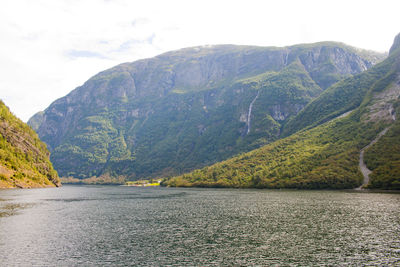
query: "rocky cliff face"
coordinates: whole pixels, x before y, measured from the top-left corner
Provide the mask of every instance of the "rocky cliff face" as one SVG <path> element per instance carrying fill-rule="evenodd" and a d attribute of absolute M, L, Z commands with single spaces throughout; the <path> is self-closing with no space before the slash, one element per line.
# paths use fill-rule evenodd
<path fill-rule="evenodd" d="M 247 153 L 239 155 L 207 167 L 164 180 L 162 184 L 170 186 L 232 187 L 327 189 L 357 188 L 362 185 L 371 188 L 400 190 L 400 123 L 398 119 L 400 112 L 400 56 L 399 37 L 396 38 L 388 57 L 368 70 L 341 81 L 330 87 L 297 114 L 289 119 L 284 126 L 281 139 Z M 292 105 L 272 105 L 272 116 L 275 120 L 286 119 L 284 110 Z M 291 136 L 282 137 L 286 134 Z"/>
<path fill-rule="evenodd" d="M 60 182 L 57 174 L 49 160 L 49 152 L 44 143 L 40 141 L 36 133 L 27 125 L 15 117 L 7 108 L 1 100 L 0 102 L 0 188 L 20 187 L 21 188 L 59 186 Z"/>
<path fill-rule="evenodd" d="M 130 179 L 147 176 L 163 176 L 179 173 L 224 159 L 242 151 L 247 151 L 279 138 L 281 125 L 297 113 L 310 101 L 335 82 L 367 69 L 383 57 L 379 54 L 369 53 L 335 43 L 319 43 L 282 48 L 273 48 L 226 45 L 188 48 L 163 54 L 153 58 L 122 64 L 98 74 L 66 96 L 55 101 L 42 114 L 36 115 L 28 122 L 48 145 L 52 152 L 52 161 L 61 175 L 83 178 L 106 175 L 113 177 L 121 175 Z"/>

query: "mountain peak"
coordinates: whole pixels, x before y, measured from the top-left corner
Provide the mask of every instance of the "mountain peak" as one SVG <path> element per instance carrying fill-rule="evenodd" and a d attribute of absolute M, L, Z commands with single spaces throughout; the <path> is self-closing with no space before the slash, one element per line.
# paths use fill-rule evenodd
<path fill-rule="evenodd" d="M 397 34 L 394 40 L 393 44 L 390 49 L 389 54 L 391 54 L 400 47 L 400 33 L 398 34 Z"/>
<path fill-rule="evenodd" d="M 57 100 L 41 114 L 37 114 L 29 122 L 52 151 L 51 159 L 60 175 L 84 179 L 95 177 L 117 182 L 116 177 L 134 179 L 175 175 L 225 159 L 239 152 L 247 151 L 278 138 L 281 126 L 286 120 L 295 115 L 312 99 L 318 96 L 322 91 L 338 81 L 368 69 L 373 65 L 376 53 L 363 52 L 334 43 L 321 43 L 291 46 L 283 48 L 227 45 L 200 46 L 171 51 L 155 57 L 121 65 L 98 74 L 63 98 Z"/>

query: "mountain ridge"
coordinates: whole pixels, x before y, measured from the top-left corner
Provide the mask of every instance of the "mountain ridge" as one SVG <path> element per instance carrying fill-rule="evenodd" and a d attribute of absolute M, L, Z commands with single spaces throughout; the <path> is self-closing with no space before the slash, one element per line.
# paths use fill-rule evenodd
<path fill-rule="evenodd" d="M 283 125 L 289 119 L 297 114 L 310 101 L 335 82 L 370 68 L 377 61 L 370 61 L 366 58 L 382 59 L 382 55 L 363 51 L 340 44 L 336 46 L 329 42 L 280 48 L 229 45 L 187 48 L 162 54 L 156 57 L 118 65 L 96 75 L 64 97 L 55 101 L 42 113 L 36 114 L 28 122 L 48 145 L 54 165 L 62 176 L 72 176 L 81 179 L 105 176 L 113 178 L 123 176 L 127 179 L 175 175 L 228 158 L 238 153 L 245 152 L 278 139 Z M 251 111 L 248 117 L 250 104 L 259 93 Z M 252 130 L 246 135 L 247 126 L 250 119 Z"/>
<path fill-rule="evenodd" d="M 372 174 L 364 179 L 368 183 L 363 186 L 370 189 L 400 189 L 400 136 L 399 132 L 400 124 L 395 115 L 400 113 L 400 48 L 393 45 L 389 57 L 369 70 L 340 82 L 329 88 L 315 100 L 310 102 L 300 113 L 291 119 L 296 122 L 304 118 L 312 117 L 310 121 L 293 130 L 294 134 L 242 155 L 215 164 L 201 169 L 165 180 L 163 184 L 169 186 L 238 187 L 276 188 L 333 189 L 356 188 L 363 184 L 363 177 L 359 168 L 365 160 L 366 168 Z M 328 109 L 327 116 L 324 103 L 334 102 L 337 97 L 337 92 L 346 95 L 355 95 L 357 100 L 355 108 L 349 111 L 346 107 L 352 101 L 342 101 L 341 104 Z M 338 112 L 345 112 L 344 116 L 339 116 Z M 322 105 L 322 109 L 313 109 Z M 399 39 L 397 35 L 395 42 Z"/>

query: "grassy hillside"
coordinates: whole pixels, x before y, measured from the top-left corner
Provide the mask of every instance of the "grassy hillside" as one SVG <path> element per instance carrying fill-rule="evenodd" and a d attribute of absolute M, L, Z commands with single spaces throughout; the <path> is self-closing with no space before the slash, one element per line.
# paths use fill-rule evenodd
<path fill-rule="evenodd" d="M 346 112 L 357 108 L 361 103 L 373 84 L 389 73 L 391 73 L 391 69 L 395 59 L 393 56 L 383 62 L 378 64 L 371 69 L 347 79 L 339 82 L 324 92 L 317 98 L 310 102 L 297 116 L 293 117 L 284 125 L 282 133 L 283 136 L 288 136 L 302 129 L 311 128 L 330 120 Z M 380 83 L 375 86 L 385 86 Z"/>
<path fill-rule="evenodd" d="M 197 167 L 223 160 L 237 153 L 257 148 L 278 138 L 281 121 L 274 114 L 273 107 L 279 108 L 280 116 L 288 117 L 296 114 L 297 110 L 322 91 L 298 62 L 294 62 L 279 72 L 269 72 L 246 79 L 242 79 L 222 89 L 202 92 L 193 92 L 182 94 L 173 94 L 158 100 L 151 100 L 153 106 L 151 116 L 129 121 L 126 126 L 118 123 L 119 112 L 99 111 L 96 116 L 87 117 L 80 122 L 81 128 L 74 131 L 74 136 L 55 149 L 52 155 L 52 160 L 62 175 L 82 178 L 106 173 L 111 176 L 123 175 L 144 177 L 157 175 L 164 176 L 191 170 Z M 250 132 L 246 122 L 249 106 L 258 94 L 251 116 L 252 122 Z M 135 105 L 144 106 L 150 104 L 145 101 L 141 102 L 137 101 Z"/>
<path fill-rule="evenodd" d="M 400 115 L 400 48 L 390 54 L 389 58 L 369 71 L 348 79 L 328 89 L 318 98 L 309 104 L 289 125 L 288 132 L 303 129 L 292 135 L 245 154 L 230 159 L 183 175 L 166 179 L 162 185 L 171 186 L 230 187 L 287 188 L 321 189 L 328 188 L 335 189 L 354 188 L 362 184 L 363 178 L 358 166 L 360 150 L 370 143 L 384 129 L 389 127 L 388 133 L 366 151 L 365 162 L 372 171 L 369 188 L 393 189 L 399 189 L 400 136 L 399 132 L 400 126 L 399 122 L 393 120 L 393 111 Z M 354 109 L 347 117 L 333 119 L 344 112 Z"/>
<path fill-rule="evenodd" d="M 349 117 L 332 121 L 310 130 L 301 132 L 253 151 L 214 165 L 180 176 L 168 179 L 162 184 L 170 186 L 254 187 L 261 188 L 299 188 L 310 189 L 333 188 L 353 188 L 361 184 L 362 176 L 358 169 L 359 150 L 371 141 L 379 130 L 383 129 L 383 125 L 377 125 L 372 123 L 366 124 L 360 121 L 360 115 L 356 113 Z"/>
<path fill-rule="evenodd" d="M 400 122 L 397 120 L 393 127 L 389 129 L 389 130 L 376 144 L 366 151 L 365 156 L 365 161 L 369 169 L 373 171 L 370 177 L 370 184 L 367 188 L 392 189 L 400 190 Z M 397 114 L 400 114 L 400 109 L 397 107 Z"/>
<path fill-rule="evenodd" d="M 1 100 L 0 103 L 0 188 L 21 187 L 47 187 L 59 185 L 59 179 L 57 173 L 53 168 L 49 160 L 49 153 L 44 143 L 40 141 L 36 133 L 27 125 L 14 116 Z"/>
<path fill-rule="evenodd" d="M 400 190 L 400 123 L 399 119 L 400 115 L 400 59 L 395 66 L 395 69 L 387 76 L 385 81 L 380 81 L 380 84 L 389 84 L 386 91 L 378 95 L 379 97 L 371 109 L 378 108 L 381 106 L 384 99 L 390 97 L 393 99 L 390 104 L 394 107 L 390 110 L 391 116 L 396 118 L 395 122 L 390 127 L 385 135 L 375 144 L 365 151 L 365 162 L 367 166 L 372 172 L 370 179 L 369 188 L 392 189 Z M 398 49 L 396 53 L 396 57 L 400 57 L 400 49 Z"/>
<path fill-rule="evenodd" d="M 52 152 L 51 159 L 60 176 L 111 182 L 118 182 L 122 179 L 133 180 L 151 177 L 163 177 L 180 174 L 224 160 L 237 154 L 261 147 L 280 138 L 282 126 L 329 86 L 334 83 L 369 68 L 383 56 L 376 53 L 358 50 L 339 43 L 326 42 L 321 43 L 283 47 L 261 47 L 228 45 L 187 48 L 166 53 L 153 58 L 122 64 L 98 74 L 63 98 L 56 100 L 45 111 L 34 116 L 29 122 Z"/>

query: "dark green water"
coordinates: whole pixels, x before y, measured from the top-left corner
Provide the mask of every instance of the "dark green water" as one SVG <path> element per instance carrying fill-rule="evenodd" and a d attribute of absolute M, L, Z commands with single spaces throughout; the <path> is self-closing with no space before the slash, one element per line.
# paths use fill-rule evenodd
<path fill-rule="evenodd" d="M 56 189 L 0 190 L 0 266 L 106 266 L 113 265 L 126 266 L 193 265 L 197 266 L 224 265 L 300 266 L 319 265 L 400 265 L 400 194 L 364 193 L 329 191 L 294 191 L 144 188 L 108 186 L 95 187 L 83 186 L 66 186 Z"/>

